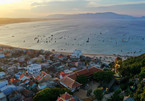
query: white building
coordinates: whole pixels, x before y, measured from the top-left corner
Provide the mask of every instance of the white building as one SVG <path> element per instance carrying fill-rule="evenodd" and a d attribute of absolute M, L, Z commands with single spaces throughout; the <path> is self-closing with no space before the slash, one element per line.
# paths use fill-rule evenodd
<path fill-rule="evenodd" d="M 81 54 L 82 56 L 82 51 L 80 50 L 76 50 L 76 48 L 72 54 L 72 57 L 79 58 L 80 58 Z"/>
<path fill-rule="evenodd" d="M 41 65 L 37 64 L 30 64 L 32 65 L 28 65 L 27 68 L 28 73 L 33 74 L 40 73 L 41 69 Z"/>

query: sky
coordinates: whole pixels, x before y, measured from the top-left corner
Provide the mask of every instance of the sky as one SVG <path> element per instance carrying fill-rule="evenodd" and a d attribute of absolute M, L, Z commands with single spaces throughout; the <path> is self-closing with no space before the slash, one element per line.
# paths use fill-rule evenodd
<path fill-rule="evenodd" d="M 18 18 L 19 17 L 23 18 L 30 17 L 34 18 L 35 17 L 43 17 L 54 14 L 72 14 L 85 13 L 89 13 L 112 12 L 121 14 L 125 14 L 135 16 L 145 16 L 145 0 L 0 0 L 0 17 L 7 17 L 9 18 L 14 17 Z"/>

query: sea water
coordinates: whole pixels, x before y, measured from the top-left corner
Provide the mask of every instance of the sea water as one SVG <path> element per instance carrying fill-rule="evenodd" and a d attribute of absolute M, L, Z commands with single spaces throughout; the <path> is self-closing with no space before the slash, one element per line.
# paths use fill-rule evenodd
<path fill-rule="evenodd" d="M 65 20 L 60 20 L 44 21 L 34 22 L 22 23 L 12 24 L 1 26 L 0 27 L 0 44 L 2 44 L 14 46 L 24 48 L 37 49 L 41 49 L 50 50 L 54 49 L 57 51 L 62 51 L 71 52 L 76 49 L 82 50 L 82 52 L 86 53 L 107 54 L 115 54 L 134 55 L 138 55 L 144 53 L 145 53 L 145 20 L 129 19 L 67 19 Z"/>

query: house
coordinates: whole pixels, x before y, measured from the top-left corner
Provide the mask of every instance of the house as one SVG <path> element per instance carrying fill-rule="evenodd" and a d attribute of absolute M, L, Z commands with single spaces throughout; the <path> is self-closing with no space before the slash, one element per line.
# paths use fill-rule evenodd
<path fill-rule="evenodd" d="M 0 89 L 0 91 L 2 91 L 5 95 L 9 95 L 13 93 L 13 92 L 17 90 L 16 86 L 12 85 L 8 85 Z"/>
<path fill-rule="evenodd" d="M 72 54 L 72 57 L 76 58 L 80 58 L 81 55 L 82 57 L 82 51 L 80 50 L 76 50 L 76 48 Z"/>
<path fill-rule="evenodd" d="M 15 91 L 13 93 L 8 96 L 8 100 L 11 101 L 21 101 L 21 94 Z"/>
<path fill-rule="evenodd" d="M 95 72 L 102 71 L 102 69 L 97 68 L 93 67 L 91 68 L 87 69 L 89 68 L 85 69 L 83 69 L 73 73 L 67 76 L 73 79 L 74 80 L 76 80 L 77 76 L 81 75 L 90 76 L 94 74 Z"/>
<path fill-rule="evenodd" d="M 4 81 L 0 81 L 0 89 L 8 85 L 8 80 L 2 80 Z"/>
<path fill-rule="evenodd" d="M 60 84 L 64 87 L 72 91 L 73 92 L 81 88 L 80 87 L 82 84 L 79 83 L 67 76 L 65 77 L 60 80 Z"/>
<path fill-rule="evenodd" d="M 19 85 L 21 81 L 19 79 L 11 78 L 10 81 L 10 83 L 15 85 Z"/>
<path fill-rule="evenodd" d="M 1 77 L 5 76 L 5 72 L 0 72 L 0 77 Z"/>
<path fill-rule="evenodd" d="M 24 74 L 22 74 L 19 78 L 19 80 L 24 81 L 27 79 L 30 79 L 30 77 Z"/>
<path fill-rule="evenodd" d="M 51 75 L 47 74 L 47 73 L 42 71 L 39 75 L 36 76 L 38 77 L 34 78 L 39 82 L 44 82 L 51 79 Z"/>
<path fill-rule="evenodd" d="M 32 65 L 28 65 L 27 68 L 28 73 L 33 74 L 40 73 L 41 69 L 41 65 L 37 64 L 30 64 Z"/>
<path fill-rule="evenodd" d="M 31 98 L 35 95 L 34 94 L 32 91 L 25 89 L 25 91 L 24 89 L 22 93 L 23 97 L 22 95 L 22 101 L 33 101 L 33 98 Z"/>
<path fill-rule="evenodd" d="M 0 54 L 0 58 L 4 58 L 6 56 L 4 54 Z"/>
<path fill-rule="evenodd" d="M 27 89 L 32 90 L 36 88 L 37 86 L 37 84 L 31 81 L 29 81 L 26 86 Z"/>
<path fill-rule="evenodd" d="M 41 89 L 47 88 L 47 83 L 45 82 L 41 83 L 38 85 L 38 90 L 43 90 Z"/>
<path fill-rule="evenodd" d="M 71 73 L 68 73 L 60 72 L 60 76 L 59 74 L 60 79 L 61 79 L 66 76 L 70 74 Z"/>
<path fill-rule="evenodd" d="M 57 100 L 58 101 L 77 101 L 73 96 L 66 92 L 65 94 L 61 95 L 60 96 Z"/>
<path fill-rule="evenodd" d="M 2 92 L 0 92 L 0 101 L 7 101 L 6 95 Z"/>
<path fill-rule="evenodd" d="M 52 88 L 56 87 L 57 83 L 58 82 L 52 81 L 46 81 L 48 82 L 39 83 L 38 88 L 38 90 L 41 90 L 45 88 Z"/>
<path fill-rule="evenodd" d="M 79 89 L 82 84 L 78 83 L 76 80 L 77 76 L 82 75 L 88 76 L 88 77 L 94 74 L 95 72 L 102 71 L 102 69 L 97 68 L 93 67 L 92 68 L 86 69 L 81 70 L 70 74 L 61 79 L 60 80 L 60 84 L 64 87 L 69 89 L 73 92 Z"/>

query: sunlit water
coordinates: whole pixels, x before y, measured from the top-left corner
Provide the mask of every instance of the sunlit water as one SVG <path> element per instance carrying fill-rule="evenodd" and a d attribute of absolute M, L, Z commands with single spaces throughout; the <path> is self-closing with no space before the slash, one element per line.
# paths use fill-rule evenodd
<path fill-rule="evenodd" d="M 0 44 L 4 44 L 9 45 L 25 48 L 36 49 L 43 49 L 50 50 L 54 49 L 57 51 L 67 51 L 69 52 L 74 50 L 75 49 L 79 49 L 83 51 L 85 53 L 108 54 L 123 54 L 138 55 L 144 53 L 145 53 L 145 20 L 97 20 L 93 19 L 89 20 L 84 20 L 76 19 L 74 20 L 59 20 L 55 21 L 35 22 L 23 23 L 17 24 L 13 24 L 2 26 L 0 26 Z"/>

